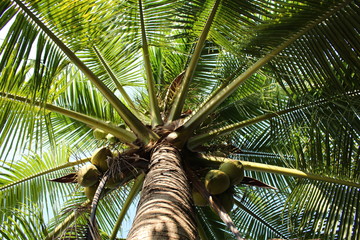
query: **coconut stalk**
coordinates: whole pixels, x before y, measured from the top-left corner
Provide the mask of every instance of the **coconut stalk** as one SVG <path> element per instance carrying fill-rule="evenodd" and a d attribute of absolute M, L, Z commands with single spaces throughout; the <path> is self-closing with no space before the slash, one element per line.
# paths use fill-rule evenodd
<path fill-rule="evenodd" d="M 89 223 L 87 234 L 87 240 L 96 240 L 100 239 L 100 235 L 96 224 L 96 213 L 97 207 L 101 197 L 102 197 L 105 187 L 105 185 L 109 177 L 109 171 L 107 171 L 103 176 L 97 188 L 92 201 L 91 204 L 91 210 L 90 214 Z"/>

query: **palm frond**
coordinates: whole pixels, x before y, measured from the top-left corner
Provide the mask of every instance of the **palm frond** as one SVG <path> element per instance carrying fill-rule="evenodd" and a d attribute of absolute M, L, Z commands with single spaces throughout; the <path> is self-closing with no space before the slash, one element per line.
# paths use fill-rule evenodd
<path fill-rule="evenodd" d="M 46 239 L 52 239 L 57 236 L 62 237 L 73 235 L 82 236 L 86 236 L 91 207 L 90 206 L 91 202 L 86 200 L 84 194 L 79 192 L 83 189 L 78 189 L 79 191 L 71 193 L 74 195 L 64 203 L 61 212 L 54 216 L 51 220 L 48 227 L 49 233 Z M 109 236 L 117 220 L 118 215 L 121 211 L 122 207 L 129 192 L 129 185 L 125 185 L 120 188 L 109 192 L 105 197 L 100 200 L 96 215 L 97 223 L 100 229 L 100 233 L 106 236 Z M 127 211 L 123 217 L 128 218 L 129 214 Z"/>
<path fill-rule="evenodd" d="M 156 135 L 143 125 L 141 121 L 131 113 L 131 112 L 114 94 L 76 55 L 48 26 L 34 13 L 32 8 L 19 0 L 14 0 L 24 13 L 59 47 L 66 55 L 87 77 L 102 93 L 116 110 L 133 131 L 135 131 L 137 135 L 143 137 L 143 141 L 147 142 L 150 139 L 157 139 Z"/>
<path fill-rule="evenodd" d="M 197 207 L 196 209 L 198 218 L 200 223 L 201 224 L 208 239 L 235 239 L 233 235 L 230 231 L 226 229 L 226 226 L 218 216 L 211 210 L 207 207 L 205 208 Z"/>
<path fill-rule="evenodd" d="M 337 238 L 342 239 L 351 238 L 357 235 L 356 230 L 358 221 L 356 217 L 358 213 L 359 189 L 357 188 L 335 185 L 327 183 L 315 183 L 311 181 L 301 180 L 290 195 L 287 201 L 286 207 L 289 211 L 291 221 L 289 226 L 292 230 L 295 237 L 310 238 Z"/>
<path fill-rule="evenodd" d="M 258 70 L 271 60 L 273 57 L 277 55 L 283 50 L 287 47 L 305 34 L 310 30 L 316 27 L 320 23 L 324 21 L 342 8 L 347 4 L 342 2 L 341 4 L 333 6 L 331 10 L 326 12 L 306 25 L 301 26 L 301 28 L 295 28 L 297 32 L 296 32 L 287 39 L 280 44 L 269 53 L 265 56 L 261 58 L 244 72 L 242 73 L 233 81 L 225 88 L 221 90 L 211 97 L 204 106 L 203 106 L 184 124 L 184 128 L 188 132 L 194 130 L 205 119 L 207 115 L 214 111 L 217 106 L 227 98 L 247 79 L 251 76 Z"/>
<path fill-rule="evenodd" d="M 207 128 L 198 131 L 207 135 L 216 128 L 216 122 L 219 122 L 219 129 L 225 129 L 232 126 L 240 126 L 248 121 L 255 120 L 261 117 L 260 113 L 273 114 L 268 112 L 281 112 L 286 108 L 294 110 L 283 115 L 258 122 L 253 125 L 240 129 L 224 140 L 245 151 L 259 152 L 264 151 L 280 155 L 293 155 L 295 149 L 295 159 L 290 159 L 283 166 L 290 166 L 303 170 L 335 177 L 345 178 L 332 170 L 351 166 L 347 178 L 358 182 L 358 175 L 356 171 L 358 165 L 356 160 L 358 156 L 357 141 L 359 123 L 355 107 L 358 103 L 358 91 L 340 94 L 325 98 L 321 94 L 320 96 L 309 94 L 303 95 L 295 101 L 287 98 L 283 91 L 277 91 L 272 87 L 270 92 L 263 91 L 263 96 L 256 95 L 243 98 L 228 105 L 225 104 L 216 121 L 210 124 L 211 131 Z M 241 119 L 245 119 L 243 123 L 232 123 Z M 337 166 L 332 169 L 332 165 Z M 348 109 L 345 113 L 344 109 Z"/>
<path fill-rule="evenodd" d="M 56 0 L 46 1 L 32 1 L 22 0 L 20 1 L 12 1 L 21 7 L 23 12 L 34 12 L 41 22 L 46 18 L 46 24 L 48 28 L 62 39 L 75 51 L 83 48 L 91 42 L 97 42 L 102 40 L 105 28 L 105 24 L 109 23 L 114 13 L 108 9 L 108 5 L 114 5 L 114 2 L 104 1 L 85 1 L 83 0 L 75 2 L 60 1 Z"/>
<path fill-rule="evenodd" d="M 49 240 L 59 237 L 60 239 L 75 238 L 84 238 L 86 233 L 87 228 L 88 220 L 87 220 L 91 202 L 88 200 L 84 200 L 84 196 L 80 195 L 78 191 L 72 193 L 72 197 L 63 203 L 64 204 L 60 212 L 51 219 L 48 224 L 48 233 L 44 239 Z"/>
<path fill-rule="evenodd" d="M 35 203 L 40 206 L 48 205 L 49 200 L 52 204 L 51 207 L 45 208 L 44 214 L 51 216 L 56 210 L 60 206 L 56 204 L 66 199 L 68 194 L 73 191 L 75 186 L 68 184 L 59 185 L 48 180 L 62 176 L 75 171 L 73 167 L 84 162 L 84 161 L 69 163 L 70 152 L 68 148 L 64 146 L 56 151 L 46 153 L 41 156 L 39 155 L 30 156 L 19 161 L 2 165 L 2 170 L 5 174 L 1 176 L 1 185 L 0 189 L 1 199 L 1 210 L 16 208 L 21 209 L 21 203 L 27 204 L 31 202 Z M 0 217 L 4 220 L 7 216 L 2 214 Z M 28 168 L 29 164 L 33 168 Z"/>
<path fill-rule="evenodd" d="M 237 228 L 248 238 L 358 239 L 359 235 L 360 129 L 359 113 L 360 5 L 355 0 L 299 1 L 274 0 L 216 1 L 84 0 L 73 1 L 55 0 L 2 0 L 0 4 L 0 29 L 10 28 L 0 47 L 0 153 L 2 174 L 0 178 L 1 236 L 6 239 L 41 239 L 45 237 L 65 239 L 85 237 L 90 209 L 80 187 L 46 181 L 74 170 L 72 161 L 84 157 L 88 157 L 95 147 L 110 144 L 104 140 L 96 141 L 92 135 L 92 129 L 99 128 L 128 136 L 124 141 L 134 148 L 139 142 L 157 144 L 158 137 L 145 123 L 159 124 L 161 118 L 170 122 L 193 112 L 175 134 L 186 152 L 186 146 L 195 147 L 209 156 L 218 154 L 245 162 L 245 174 L 275 187 L 278 191 L 260 189 L 241 185 L 235 187 L 237 207 L 230 213 Z M 128 198 L 130 183 L 112 191 L 100 201 L 96 217 L 103 239 L 116 238 L 118 226 L 128 211 L 129 202 L 135 200 L 133 195 Z M 203 234 L 207 239 L 233 239 L 231 233 L 209 208 L 196 207 Z M 200 164 L 193 155 L 185 157 L 202 168 L 217 167 L 220 156 Z M 117 130 L 125 122 L 135 134 L 125 130 Z M 119 143 L 109 147 L 122 151 L 123 145 Z M 146 80 L 149 80 L 150 96 L 146 90 Z M 257 171 L 265 165 L 274 169 Z M 148 106 L 158 106 L 161 110 L 151 110 Z M 212 9 L 210 20 L 211 24 L 205 24 Z M 69 162 L 70 148 L 74 158 Z M 175 100 L 179 91 L 181 96 L 181 100 Z M 313 180 L 301 179 L 309 175 Z M 17 162 L 20 154 L 25 155 Z M 129 103 L 123 104 L 125 97 Z M 51 148 L 50 153 L 42 153 Z"/>
<path fill-rule="evenodd" d="M 131 142 L 135 140 L 135 136 L 133 133 L 119 127 L 116 127 L 110 124 L 88 116 L 74 111 L 69 110 L 50 104 L 46 103 L 42 104 L 36 101 L 32 104 L 39 108 L 43 105 L 44 109 L 38 109 L 41 111 L 49 111 L 53 112 L 69 117 L 78 121 L 82 123 L 90 125 L 94 128 L 98 127 L 106 132 L 114 134 L 117 137 L 123 142 L 130 145 L 134 145 Z M 11 103 L 16 102 L 15 104 L 22 105 L 32 103 L 29 99 L 18 96 L 15 96 L 11 94 L 1 93 L 0 91 L 0 96 L 2 96 L 5 102 L 10 101 Z M 43 113 L 42 116 L 46 114 Z"/>
<path fill-rule="evenodd" d="M 0 236 L 4 239 L 14 239 L 14 238 L 23 240 L 28 239 L 43 239 L 44 236 L 46 236 L 47 232 L 45 221 L 42 210 L 39 206 L 34 203 L 29 202 L 28 205 L 21 204 L 20 208 L 7 209 L 12 212 L 2 223 L 0 230 Z"/>
<path fill-rule="evenodd" d="M 235 195 L 236 197 L 235 203 L 237 207 L 233 211 L 232 215 L 236 224 L 240 225 L 245 237 L 250 238 L 259 237 L 264 239 L 277 238 L 284 238 L 286 239 L 290 237 L 290 233 L 288 230 L 286 223 L 288 219 L 284 212 L 284 204 L 288 194 L 281 192 L 276 192 L 269 190 L 263 190 L 246 187 L 240 187 Z"/>

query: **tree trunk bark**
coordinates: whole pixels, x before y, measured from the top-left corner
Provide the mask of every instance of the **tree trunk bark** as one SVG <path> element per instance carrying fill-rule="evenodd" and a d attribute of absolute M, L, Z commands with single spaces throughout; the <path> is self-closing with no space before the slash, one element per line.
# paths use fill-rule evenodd
<path fill-rule="evenodd" d="M 189 183 L 182 166 L 181 161 L 181 157 L 178 150 L 173 146 L 160 143 L 153 151 L 150 162 L 149 171 L 145 178 L 137 211 L 132 227 L 128 235 L 127 240 L 155 240 L 171 239 L 192 240 L 197 239 L 196 227 Z"/>

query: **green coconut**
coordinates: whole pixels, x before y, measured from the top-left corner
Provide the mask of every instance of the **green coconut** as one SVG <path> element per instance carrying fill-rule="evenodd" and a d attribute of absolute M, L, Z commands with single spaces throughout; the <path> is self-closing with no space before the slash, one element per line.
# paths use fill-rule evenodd
<path fill-rule="evenodd" d="M 230 191 L 228 190 L 216 196 L 218 199 L 221 205 L 222 205 L 226 212 L 230 212 L 232 209 L 234 205 L 234 199 L 232 191 Z"/>
<path fill-rule="evenodd" d="M 118 176 L 110 177 L 107 181 L 105 185 L 105 187 L 110 189 L 114 189 L 118 187 L 119 187 L 122 182 L 123 178 L 121 178 L 120 173 Z"/>
<path fill-rule="evenodd" d="M 87 198 L 92 201 L 96 192 L 98 186 L 97 184 L 89 187 L 85 187 L 84 189 L 84 192 Z"/>
<path fill-rule="evenodd" d="M 230 180 L 227 174 L 222 171 L 218 170 L 211 170 L 206 174 L 205 179 L 205 186 L 209 193 L 212 194 L 219 194 L 225 191 L 229 188 L 230 184 Z"/>
<path fill-rule="evenodd" d="M 234 206 L 234 194 L 230 191 L 226 191 L 219 195 L 217 195 L 217 196 L 220 202 L 220 203 L 224 208 L 226 212 L 230 212 L 231 210 Z"/>
<path fill-rule="evenodd" d="M 106 172 L 104 171 L 108 170 L 108 166 L 107 161 L 106 161 L 108 157 L 112 157 L 112 153 L 109 148 L 103 147 L 98 149 L 97 149 L 93 154 L 91 158 L 91 163 L 95 165 L 101 172 Z"/>
<path fill-rule="evenodd" d="M 219 170 L 223 171 L 224 172 L 228 175 L 230 179 L 231 185 L 236 185 L 240 184 L 244 177 L 244 168 L 240 161 L 234 160 L 228 160 L 226 161 L 220 165 Z"/>
<path fill-rule="evenodd" d="M 85 187 L 89 187 L 97 183 L 101 174 L 98 170 L 95 165 L 91 164 L 89 164 L 80 168 L 77 173 L 77 181 L 80 185 Z"/>
<path fill-rule="evenodd" d="M 96 139 L 101 140 L 106 138 L 107 134 L 106 132 L 100 129 L 97 128 L 93 130 L 93 135 Z"/>
<path fill-rule="evenodd" d="M 194 189 L 192 191 L 192 197 L 195 205 L 198 206 L 206 206 L 208 205 L 208 201 L 201 195 L 201 193 Z"/>

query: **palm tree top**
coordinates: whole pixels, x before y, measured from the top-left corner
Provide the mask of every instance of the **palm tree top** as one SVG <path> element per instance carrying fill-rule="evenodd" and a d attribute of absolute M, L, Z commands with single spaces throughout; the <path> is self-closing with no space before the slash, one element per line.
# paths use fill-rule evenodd
<path fill-rule="evenodd" d="M 96 219 L 101 237 L 115 239 L 132 203 L 146 192 L 141 187 L 147 183 L 157 152 L 163 146 L 174 147 L 190 187 L 185 191 L 198 190 L 215 211 L 208 207 L 192 206 L 200 239 L 220 239 L 243 238 L 356 239 L 359 235 L 357 228 L 360 178 L 359 143 L 360 128 L 359 113 L 359 52 L 359 3 L 355 1 L 286 1 L 280 0 L 254 1 L 212 0 L 206 1 L 96 0 L 5 0 L 0 2 L 0 29 L 9 28 L 0 47 L 0 149 L 1 168 L 0 185 L 0 218 L 4 223 L 0 235 L 7 239 L 16 236 L 37 239 L 87 235 L 88 219 Z M 240 161 L 245 171 L 245 180 L 229 189 L 235 207 L 227 214 L 220 197 L 206 189 L 206 174 L 230 159 Z M 77 182 L 82 165 L 88 165 L 95 150 L 104 147 L 112 152 L 104 157 L 107 170 L 96 172 L 97 189 L 101 200 L 87 201 L 79 184 L 47 181 Z M 105 182 L 121 173 L 121 179 L 114 180 L 114 188 Z M 277 190 L 258 188 L 260 183 Z"/>

